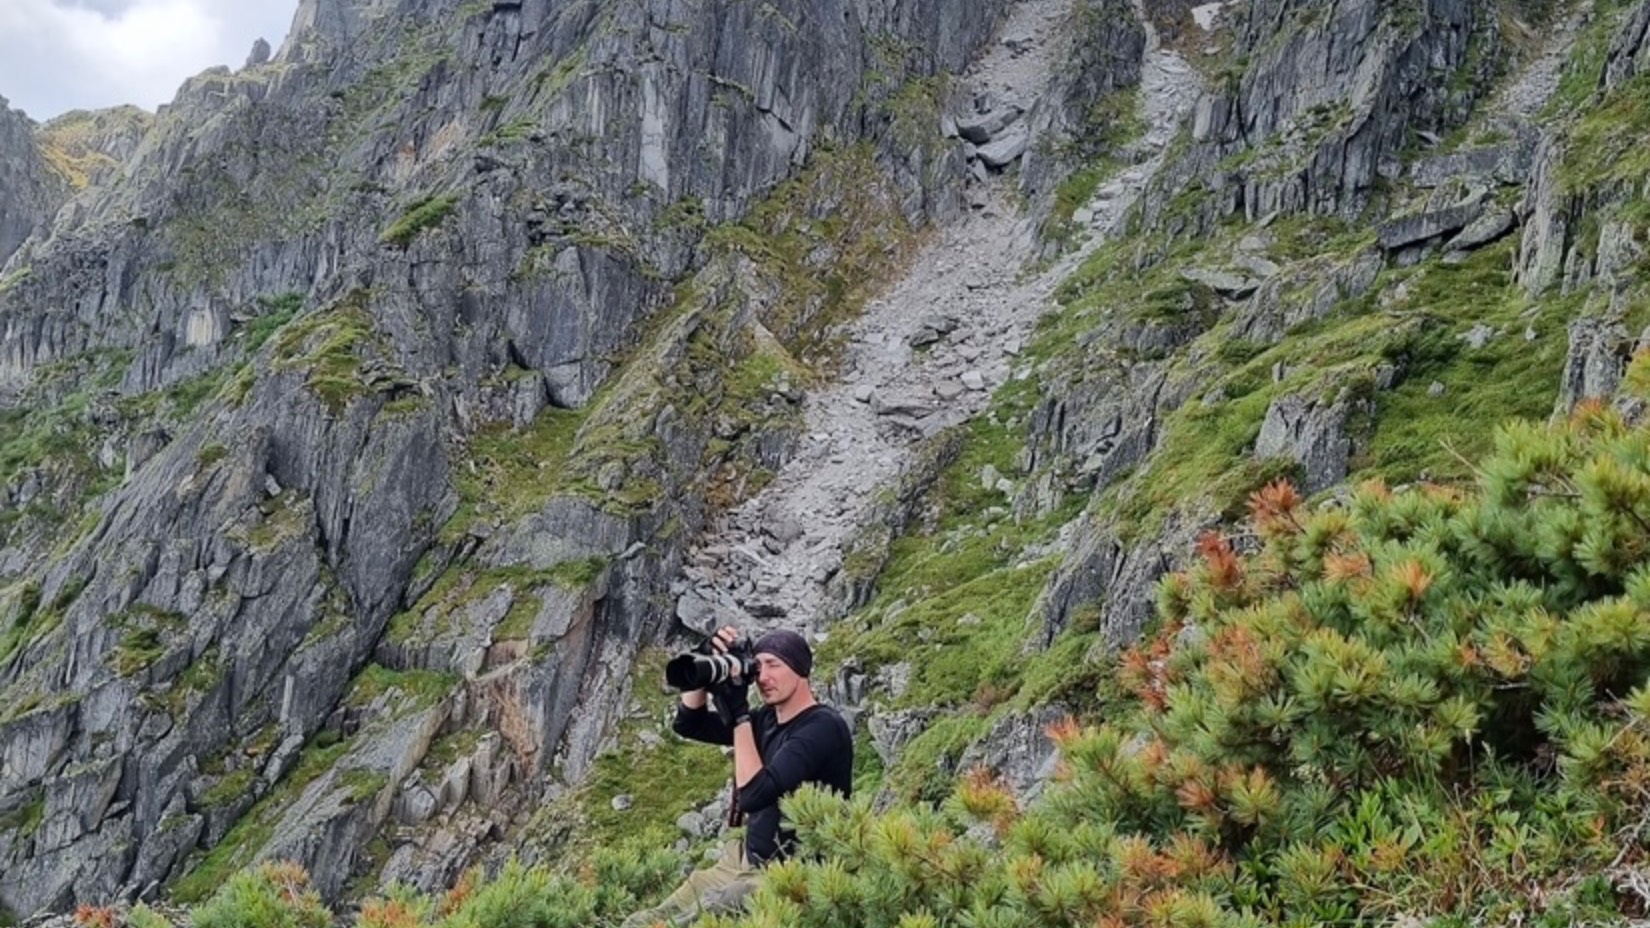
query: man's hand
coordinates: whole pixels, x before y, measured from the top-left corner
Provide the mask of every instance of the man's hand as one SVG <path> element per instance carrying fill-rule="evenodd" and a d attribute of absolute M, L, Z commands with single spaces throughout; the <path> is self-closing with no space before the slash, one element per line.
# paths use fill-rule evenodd
<path fill-rule="evenodd" d="M 740 636 L 740 631 L 732 625 L 720 628 L 708 641 L 711 650 L 717 653 L 727 653 L 732 645 Z M 706 708 L 708 691 L 704 689 L 683 691 L 680 696 L 681 703 L 688 708 L 696 710 Z M 746 707 L 746 713 L 748 716 L 748 700 L 744 696 L 744 691 L 742 687 L 739 698 Z M 738 680 L 741 675 L 736 668 L 732 675 L 733 680 Z M 717 699 L 718 708 L 723 703 L 723 699 Z"/>
<path fill-rule="evenodd" d="M 730 730 L 743 721 L 749 721 L 750 711 L 748 697 L 748 684 L 741 681 L 729 680 L 713 688 L 712 693 L 715 709 L 718 715 Z"/>
<path fill-rule="evenodd" d="M 711 647 L 718 653 L 727 653 L 733 644 L 740 636 L 739 630 L 733 626 L 724 626 L 718 630 L 710 640 Z M 732 675 L 735 680 L 740 676 L 736 667 Z"/>

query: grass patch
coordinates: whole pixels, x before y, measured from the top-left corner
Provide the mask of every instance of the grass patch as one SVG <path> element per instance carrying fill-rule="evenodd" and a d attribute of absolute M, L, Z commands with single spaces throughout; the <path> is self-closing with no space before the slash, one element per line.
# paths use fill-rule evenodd
<path fill-rule="evenodd" d="M 364 291 L 355 291 L 326 309 L 293 319 L 275 334 L 273 352 L 275 371 L 300 370 L 306 372 L 306 386 L 335 414 L 351 400 L 369 393 L 370 389 L 361 376 L 363 353 L 376 338 L 376 325 L 366 309 L 368 294 Z"/>
<path fill-rule="evenodd" d="M 646 721 L 632 721 L 621 727 L 617 741 L 619 748 L 596 758 L 586 784 L 579 794 L 580 816 L 587 826 L 583 834 L 610 847 L 633 837 L 656 833 L 677 836 L 676 818 L 717 796 L 732 777 L 732 762 L 714 747 L 683 739 L 666 730 L 659 741 L 650 745 L 640 737 L 642 730 L 654 728 L 657 720 L 674 715 L 677 697 L 652 685 L 635 687 L 647 708 Z M 662 679 L 665 653 L 650 650 L 639 656 L 633 678 L 653 682 Z M 622 812 L 614 809 L 611 801 L 620 795 L 630 796 L 632 804 Z"/>
<path fill-rule="evenodd" d="M 392 690 L 398 690 L 417 708 L 428 708 L 448 695 L 457 683 L 457 677 L 453 674 L 424 670 L 399 671 L 387 669 L 377 663 L 367 665 L 357 676 L 345 697 L 346 705 L 357 708 L 366 707 Z"/>
<path fill-rule="evenodd" d="M 901 750 L 893 765 L 887 770 L 883 783 L 885 789 L 902 802 L 940 802 L 951 794 L 956 772 L 955 766 L 962 753 L 988 733 L 995 719 L 990 715 L 968 713 L 937 719 Z"/>
<path fill-rule="evenodd" d="M 1546 106 L 1542 116 L 1551 118 L 1581 111 L 1591 103 L 1599 85 L 1612 40 L 1618 31 L 1623 13 L 1633 5 L 1633 0 L 1597 0 L 1585 31 L 1578 37 L 1561 73 L 1558 87 Z"/>
<path fill-rule="evenodd" d="M 405 213 L 385 230 L 380 237 L 380 242 L 405 249 L 422 232 L 439 226 L 455 211 L 459 198 L 456 193 L 422 198 L 407 209 Z"/>
<path fill-rule="evenodd" d="M 1641 141 L 1650 134 L 1650 73 L 1640 73 L 1584 113 L 1570 133 L 1560 175 L 1566 187 L 1573 192 L 1585 191 L 1602 184 L 1618 182 L 1643 183 L 1650 174 L 1650 151 Z"/>
<path fill-rule="evenodd" d="M 1532 302 L 1511 280 L 1510 244 L 1480 251 L 1461 266 L 1428 265 L 1410 281 L 1409 305 L 1426 316 L 1385 344 L 1383 353 L 1406 365 L 1405 379 L 1396 389 L 1374 395 L 1376 422 L 1366 451 L 1352 460 L 1353 467 L 1367 476 L 1380 476 L 1395 485 L 1419 479 L 1459 481 L 1473 476 L 1469 463 L 1490 451 L 1494 428 L 1512 418 L 1539 420 L 1550 414 L 1568 348 L 1565 326 L 1579 309 L 1582 297 Z M 1471 349 L 1461 337 L 1475 325 L 1489 326 L 1497 332 L 1483 348 Z M 1443 384 L 1443 396 L 1430 396 L 1433 383 Z M 1538 334 L 1534 341 L 1524 340 L 1527 326 Z"/>
<path fill-rule="evenodd" d="M 12 831 L 21 836 L 25 841 L 35 834 L 44 820 L 45 806 L 44 790 L 36 791 L 31 800 L 17 809 L 0 817 L 0 832 Z"/>
<path fill-rule="evenodd" d="M 297 292 L 288 292 L 278 295 L 261 297 L 256 301 L 260 311 L 259 315 L 247 322 L 240 332 L 246 354 L 255 355 L 268 340 L 301 312 L 304 302 L 304 294 Z"/>
<path fill-rule="evenodd" d="M 200 804 L 208 808 L 223 808 L 248 793 L 256 779 L 256 773 L 250 766 L 227 773 L 216 783 L 199 797 Z"/>

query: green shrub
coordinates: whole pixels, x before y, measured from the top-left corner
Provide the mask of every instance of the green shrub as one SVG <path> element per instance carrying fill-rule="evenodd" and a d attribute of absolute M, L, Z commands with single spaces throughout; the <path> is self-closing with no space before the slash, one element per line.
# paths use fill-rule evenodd
<path fill-rule="evenodd" d="M 1478 924 L 1534 917 L 1543 924 L 1614 921 L 1632 912 L 1612 888 L 1613 867 L 1644 865 L 1642 830 L 1650 802 L 1650 433 L 1593 404 L 1565 424 L 1504 427 L 1473 491 L 1427 485 L 1396 495 L 1377 482 L 1361 488 L 1347 506 L 1311 510 L 1289 485 L 1275 482 L 1249 498 L 1255 553 L 1242 555 L 1217 534 L 1202 539 L 1196 565 L 1160 584 L 1160 632 L 1118 658 L 1114 686 L 1128 698 L 1107 704 L 1097 727 L 1061 722 L 1049 731 L 1064 755 L 1056 784 L 1028 810 L 988 772 L 972 772 L 946 803 L 877 809 L 868 795 L 851 802 L 806 790 L 785 804 L 805 849 L 799 859 L 771 868 L 743 917 L 704 919 L 700 925 L 1213 925 L 1389 923 L 1405 915 Z"/>
<path fill-rule="evenodd" d="M 452 889 L 441 895 L 424 896 L 404 887 L 393 887 L 384 897 L 367 900 L 361 907 L 357 928 L 579 928 L 596 925 L 612 925 L 656 899 L 675 885 L 681 874 L 682 859 L 673 852 L 635 843 L 602 850 L 560 872 L 544 866 L 527 866 L 512 858 L 492 880 L 484 880 L 479 870 L 468 871 Z"/>
<path fill-rule="evenodd" d="M 205 903 L 190 910 L 191 922 L 194 928 L 331 928 L 333 917 L 316 892 L 310 888 L 308 874 L 295 863 L 271 862 L 235 874 Z"/>

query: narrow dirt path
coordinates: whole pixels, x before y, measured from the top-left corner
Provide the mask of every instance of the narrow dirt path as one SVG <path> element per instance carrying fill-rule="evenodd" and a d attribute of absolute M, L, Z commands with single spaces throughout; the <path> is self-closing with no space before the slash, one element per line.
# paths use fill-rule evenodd
<path fill-rule="evenodd" d="M 1014 176 L 988 176 L 970 213 L 938 231 L 890 292 L 871 302 L 852 327 L 841 380 L 811 394 L 805 404 L 807 432 L 796 455 L 765 490 L 721 518 L 699 545 L 676 588 L 679 619 L 700 631 L 731 621 L 753 631 L 775 625 L 820 632 L 825 582 L 841 564 L 843 546 L 870 515 L 876 489 L 897 478 L 919 440 L 983 412 L 993 390 L 1009 379 L 1017 357 L 1040 316 L 1053 308 L 1053 289 L 1094 249 L 1117 232 L 1201 90 L 1195 71 L 1171 51 L 1161 48 L 1139 1 L 1135 8 L 1149 35 L 1140 96 L 1148 131 L 1135 150 L 1140 161 L 1107 181 L 1076 217 L 1091 230 L 1086 244 L 1043 273 L 1022 281 L 1019 276 L 1034 254 L 1034 229 L 1017 211 Z M 961 78 L 968 88 L 1028 111 L 1046 94 L 1067 47 L 1073 0 L 1026 0 L 1015 7 L 994 44 Z"/>

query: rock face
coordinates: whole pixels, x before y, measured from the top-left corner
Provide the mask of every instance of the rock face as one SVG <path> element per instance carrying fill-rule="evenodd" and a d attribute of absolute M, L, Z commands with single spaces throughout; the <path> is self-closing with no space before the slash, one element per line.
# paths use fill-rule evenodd
<path fill-rule="evenodd" d="M 67 185 L 45 162 L 35 136 L 37 126 L 23 114 L 10 109 L 4 98 L 0 96 L 0 268 L 6 267 L 8 259 L 27 238 L 44 229 L 67 197 Z"/>
<path fill-rule="evenodd" d="M 1417 16 L 1400 16 L 1397 7 L 1374 0 L 1340 0 L 1317 4 L 1264 0 L 1223 12 L 1238 34 L 1237 42 L 1256 56 L 1232 92 L 1211 94 L 1198 104 L 1191 137 L 1206 153 L 1187 163 L 1206 171 L 1237 151 L 1252 150 L 1261 154 L 1226 178 L 1217 190 L 1218 211 L 1240 211 L 1253 220 L 1275 212 L 1355 216 L 1367 202 L 1376 182 L 1401 173 L 1400 152 L 1416 130 L 1432 130 L 1462 117 L 1473 101 L 1467 93 L 1447 91 L 1437 77 L 1467 66 L 1468 38 L 1494 26 L 1492 15 L 1486 19 L 1482 5 L 1463 0 L 1434 0 Z M 1482 82 L 1466 81 L 1460 86 L 1480 86 Z"/>
<path fill-rule="evenodd" d="M 1634 220 L 1622 214 L 1622 207 L 1646 195 L 1644 179 L 1613 179 L 1578 190 L 1562 176 L 1561 164 L 1566 150 L 1566 139 L 1547 134 L 1536 151 L 1534 172 L 1520 208 L 1524 228 L 1517 263 L 1519 280 L 1530 293 L 1539 294 L 1558 287 L 1567 292 L 1595 281 L 1610 286 L 1633 279 L 1632 264 L 1642 255 L 1644 247 L 1637 239 Z M 1605 95 L 1622 91 L 1630 81 L 1650 71 L 1650 3 L 1640 3 L 1629 9 L 1612 39 L 1596 93 Z"/>
<path fill-rule="evenodd" d="M 333 896 L 369 863 L 362 849 L 390 816 L 423 821 L 471 796 L 509 809 L 556 781 L 577 782 L 618 710 L 635 650 L 671 630 L 672 617 L 653 608 L 704 510 L 702 462 L 715 426 L 694 409 L 651 402 L 644 417 L 618 405 L 659 378 L 710 377 L 669 386 L 700 394 L 723 389 L 694 359 L 747 355 L 756 328 L 793 346 L 816 333 L 821 303 L 785 304 L 738 261 L 709 260 L 699 241 L 708 227 L 738 221 L 829 146 L 868 184 L 834 179 L 783 204 L 804 224 L 834 215 L 847 189 L 892 191 L 873 206 L 905 226 L 957 208 L 961 152 L 935 138 L 902 139 L 885 115 L 904 82 L 959 69 L 990 34 L 1004 2 L 646 4 L 617 19 L 598 4 L 465 4 L 450 0 L 305 1 L 278 56 L 198 75 L 135 137 L 94 121 L 74 124 L 82 152 L 100 153 L 72 207 L 47 229 L 60 199 L 33 158 L 28 121 L 5 111 L 0 133 L 1 254 L 31 235 L 29 270 L 0 285 L 0 401 L 50 405 L 84 387 L 52 372 L 97 370 L 111 483 L 56 553 L 20 528 L 0 551 L 0 611 L 25 634 L 0 655 L 0 815 L 39 826 L 0 827 L 0 905 L 22 915 L 83 900 L 146 893 L 199 867 L 188 855 L 229 839 L 243 856 L 296 855 Z M 453 466 L 479 435 L 527 433 L 558 416 L 627 431 L 633 444 L 591 441 L 599 459 L 520 512 L 471 519 L 469 473 Z M 474 859 L 484 828 L 457 826 L 397 859 L 395 875 L 434 883 Z M 468 726 L 500 735 L 449 787 L 413 777 L 435 741 Z M 343 745 L 351 778 L 330 773 L 287 796 L 319 738 Z M 36 470 L 6 489 L 6 506 L 74 495 L 65 475 Z M 119 412 L 124 401 L 201 391 L 198 408 L 146 422 Z M 643 341 L 640 323 L 676 305 L 675 282 L 693 278 L 707 298 Z M 403 698 L 369 703 L 386 721 L 348 707 L 387 673 Z M 637 373 L 597 409 L 590 400 L 622 363 Z M 444 681 L 433 703 L 408 695 L 429 680 Z"/>

